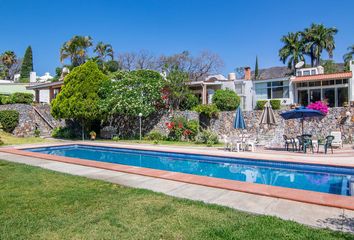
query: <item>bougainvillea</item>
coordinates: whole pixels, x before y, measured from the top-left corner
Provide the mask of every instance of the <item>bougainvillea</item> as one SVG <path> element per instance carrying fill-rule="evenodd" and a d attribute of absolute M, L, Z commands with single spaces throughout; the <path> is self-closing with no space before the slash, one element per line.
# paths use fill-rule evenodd
<path fill-rule="evenodd" d="M 317 101 L 317 102 L 312 103 L 306 107 L 309 109 L 311 109 L 315 110 L 320 111 L 325 114 L 329 113 L 328 112 L 328 107 L 326 103 L 325 105 L 325 103 L 321 101 Z"/>

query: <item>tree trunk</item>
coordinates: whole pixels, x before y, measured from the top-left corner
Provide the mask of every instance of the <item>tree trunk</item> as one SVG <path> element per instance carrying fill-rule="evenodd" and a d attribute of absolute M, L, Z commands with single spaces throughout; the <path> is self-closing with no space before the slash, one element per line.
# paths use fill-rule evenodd
<path fill-rule="evenodd" d="M 86 140 L 85 139 L 84 132 L 84 121 L 82 121 L 82 141 Z"/>

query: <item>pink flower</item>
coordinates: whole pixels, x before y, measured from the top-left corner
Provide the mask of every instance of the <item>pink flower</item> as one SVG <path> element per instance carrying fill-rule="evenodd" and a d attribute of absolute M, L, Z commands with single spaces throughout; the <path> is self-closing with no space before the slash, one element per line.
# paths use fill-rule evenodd
<path fill-rule="evenodd" d="M 328 108 L 327 104 L 324 103 L 320 101 L 316 101 L 318 102 L 312 103 L 306 107 L 309 109 L 311 109 L 315 110 L 320 111 L 326 115 L 328 112 L 329 111 Z"/>

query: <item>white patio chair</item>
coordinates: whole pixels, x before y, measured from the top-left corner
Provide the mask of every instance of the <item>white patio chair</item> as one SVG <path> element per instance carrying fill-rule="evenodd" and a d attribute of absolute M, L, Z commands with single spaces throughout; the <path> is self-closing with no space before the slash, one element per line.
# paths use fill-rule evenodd
<path fill-rule="evenodd" d="M 222 141 L 224 144 L 225 151 L 226 150 L 230 149 L 230 151 L 232 147 L 232 143 L 230 138 L 226 135 L 222 135 Z"/>
<path fill-rule="evenodd" d="M 236 137 L 232 137 L 231 140 L 231 151 L 235 151 L 235 149 L 238 153 L 239 152 L 242 146 L 242 143 L 240 139 Z"/>
<path fill-rule="evenodd" d="M 335 137 L 334 138 L 332 142 L 332 146 L 335 147 L 337 147 L 342 148 L 343 146 L 342 136 L 340 131 L 333 131 L 329 134 Z"/>

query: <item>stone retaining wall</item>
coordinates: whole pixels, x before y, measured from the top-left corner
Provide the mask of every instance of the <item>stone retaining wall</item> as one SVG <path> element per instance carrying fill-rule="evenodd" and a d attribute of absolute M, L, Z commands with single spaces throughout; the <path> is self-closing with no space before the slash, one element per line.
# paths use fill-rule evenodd
<path fill-rule="evenodd" d="M 262 144 L 274 147 L 283 145 L 283 135 L 286 135 L 290 137 L 296 137 L 297 135 L 301 135 L 301 122 L 298 120 L 285 120 L 281 118 L 279 114 L 282 111 L 274 111 L 276 116 L 277 124 L 274 126 L 268 126 L 260 125 L 259 123 L 262 111 L 245 111 L 243 114 L 247 128 L 244 132 L 252 138 L 257 140 Z M 304 132 L 312 135 L 318 138 L 323 138 L 330 134 L 331 131 L 342 131 L 343 141 L 349 141 L 349 138 L 352 138 L 351 134 L 354 128 L 354 124 L 351 120 L 341 125 L 341 122 L 345 116 L 346 112 L 349 110 L 353 117 L 354 113 L 354 108 L 331 108 L 327 116 L 320 120 L 310 120 L 304 122 Z M 209 128 L 214 131 L 220 138 L 224 135 L 231 136 L 238 136 L 242 134 L 241 130 L 233 128 L 233 121 L 236 113 L 234 112 L 220 112 L 218 117 L 211 119 Z M 174 114 L 166 114 L 161 116 L 160 120 L 152 129 L 167 134 L 168 130 L 165 123 L 169 121 Z M 198 114 L 194 112 L 175 112 L 174 115 L 182 115 L 190 119 L 199 119 Z"/>
<path fill-rule="evenodd" d="M 13 133 L 15 136 L 22 137 L 33 136 L 34 134 L 35 129 L 39 129 L 40 133 L 40 135 L 45 136 L 50 136 L 51 134 L 52 129 L 40 115 L 35 111 L 33 106 L 32 105 L 22 104 L 9 104 L 5 105 L 0 105 L 0 111 L 5 110 L 14 110 L 18 112 L 19 112 L 19 122 L 18 126 L 14 129 Z M 47 109 L 45 115 L 50 114 L 49 108 L 44 108 Z"/>

